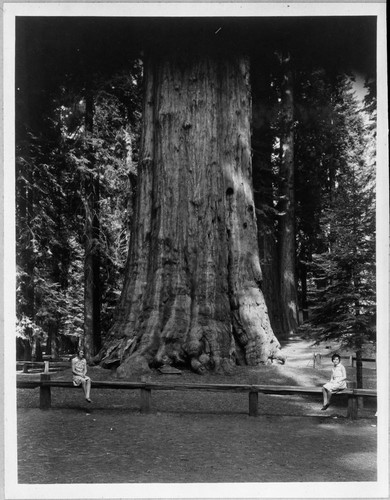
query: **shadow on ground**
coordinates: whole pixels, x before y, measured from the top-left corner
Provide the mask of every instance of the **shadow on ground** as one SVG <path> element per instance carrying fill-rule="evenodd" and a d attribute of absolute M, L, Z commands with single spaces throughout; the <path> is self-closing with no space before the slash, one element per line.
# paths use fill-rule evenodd
<path fill-rule="evenodd" d="M 214 414 L 159 413 L 143 415 L 133 411 L 94 410 L 90 413 L 64 409 L 45 412 L 35 409 L 25 409 L 18 416 L 19 483 L 134 483 L 237 482 L 376 481 L 376 429 L 364 421 L 352 422 L 328 419 L 276 416 L 263 416 L 256 418 L 241 414 L 228 415 Z"/>

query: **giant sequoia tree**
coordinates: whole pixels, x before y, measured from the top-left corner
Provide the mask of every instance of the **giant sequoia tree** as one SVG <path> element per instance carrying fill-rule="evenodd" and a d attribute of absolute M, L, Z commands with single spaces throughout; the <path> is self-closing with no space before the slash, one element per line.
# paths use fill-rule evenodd
<path fill-rule="evenodd" d="M 251 105 L 248 58 L 238 51 L 214 51 L 209 48 L 207 52 L 170 50 L 168 54 L 151 54 L 145 65 L 145 91 L 142 147 L 139 168 L 139 185 L 137 210 L 123 290 L 116 319 L 101 353 L 102 364 L 121 363 L 118 374 L 124 376 L 133 370 L 157 364 L 190 364 L 195 371 L 201 372 L 207 369 L 228 369 L 236 361 L 252 365 L 266 362 L 271 358 L 282 358 L 279 343 L 271 329 L 261 287 L 262 277 L 258 255 L 257 232 L 252 186 L 251 145 Z"/>

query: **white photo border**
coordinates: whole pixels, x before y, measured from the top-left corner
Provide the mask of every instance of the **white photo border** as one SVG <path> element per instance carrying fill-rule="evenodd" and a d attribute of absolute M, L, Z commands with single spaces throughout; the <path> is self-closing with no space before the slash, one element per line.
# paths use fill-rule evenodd
<path fill-rule="evenodd" d="M 2 317 L 4 360 L 4 469 L 5 499 L 120 498 L 326 498 L 347 498 L 387 498 L 389 494 L 389 435 L 389 262 L 388 130 L 387 101 L 386 4 L 381 2 L 347 3 L 298 2 L 278 3 L 258 2 L 248 3 L 176 2 L 110 3 L 82 2 L 14 3 L 3 3 L 3 138 L 4 150 L 2 180 L 2 201 L 3 263 Z M 378 478 L 377 482 L 341 483 L 224 483 L 216 485 L 203 483 L 189 484 L 64 484 L 58 485 L 18 484 L 17 476 L 16 425 L 16 388 L 14 331 L 15 325 L 15 222 L 14 175 L 15 155 L 14 151 L 15 95 L 15 18 L 19 16 L 90 16 L 93 5 L 93 16 L 102 17 L 122 16 L 137 17 L 189 17 L 224 16 L 228 17 L 277 16 L 377 16 L 378 137 L 377 142 L 377 250 L 378 344 Z"/>

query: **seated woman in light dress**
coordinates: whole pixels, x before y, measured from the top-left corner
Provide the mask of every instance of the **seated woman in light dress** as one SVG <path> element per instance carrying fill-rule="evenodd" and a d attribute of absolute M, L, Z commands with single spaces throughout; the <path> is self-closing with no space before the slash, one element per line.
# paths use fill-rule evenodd
<path fill-rule="evenodd" d="M 83 349 L 79 349 L 78 353 L 76 357 L 72 359 L 72 366 L 73 382 L 74 386 L 82 386 L 85 396 L 86 401 L 91 402 L 90 396 L 91 384 L 91 379 L 86 375 L 87 371 L 87 365 Z"/>
<path fill-rule="evenodd" d="M 340 391 L 346 388 L 346 372 L 345 367 L 341 364 L 341 360 L 339 354 L 334 354 L 332 357 L 333 366 L 330 381 L 324 384 L 322 389 L 323 393 L 323 406 L 320 410 L 325 410 L 329 407 L 331 396 L 332 394 Z"/>

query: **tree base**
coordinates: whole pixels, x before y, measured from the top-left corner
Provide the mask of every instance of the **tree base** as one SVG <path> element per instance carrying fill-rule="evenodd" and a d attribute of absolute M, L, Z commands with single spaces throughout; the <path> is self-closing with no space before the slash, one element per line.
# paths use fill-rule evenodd
<path fill-rule="evenodd" d="M 123 379 L 131 378 L 135 375 L 142 375 L 151 373 L 147 360 L 142 356 L 136 353 L 135 353 L 123 361 L 121 365 L 117 368 L 116 373 L 117 377 Z"/>

